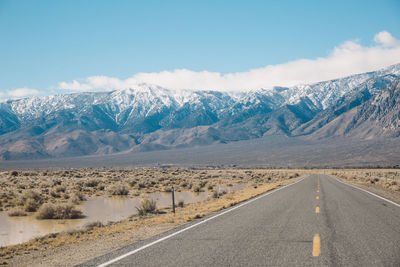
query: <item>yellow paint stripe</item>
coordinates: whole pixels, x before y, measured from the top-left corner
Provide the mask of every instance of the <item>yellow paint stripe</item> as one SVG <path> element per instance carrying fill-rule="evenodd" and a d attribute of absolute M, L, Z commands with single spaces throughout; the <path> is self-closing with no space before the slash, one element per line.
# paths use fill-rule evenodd
<path fill-rule="evenodd" d="M 315 257 L 319 256 L 321 252 L 320 243 L 320 236 L 317 234 L 315 234 L 313 240 L 313 248 L 312 255 Z"/>
<path fill-rule="evenodd" d="M 319 196 L 316 196 L 316 199 L 319 200 Z"/>
<path fill-rule="evenodd" d="M 320 208 L 318 207 L 316 207 L 315 211 L 316 213 L 320 213 Z"/>

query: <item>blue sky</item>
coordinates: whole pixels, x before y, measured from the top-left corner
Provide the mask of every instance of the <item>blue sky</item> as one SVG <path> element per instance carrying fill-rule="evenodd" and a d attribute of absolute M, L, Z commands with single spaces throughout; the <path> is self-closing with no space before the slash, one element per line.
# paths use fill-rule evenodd
<path fill-rule="evenodd" d="M 400 33 L 400 1 L 395 0 L 333 1 L 217 1 L 88 1 L 17 1 L 0 0 L 0 97 L 11 97 L 11 91 L 19 88 L 32 89 L 31 94 L 47 94 L 72 91 L 114 89 L 132 76 L 134 81 L 148 81 L 171 87 L 192 87 L 196 89 L 228 88 L 232 83 L 222 84 L 221 78 L 227 79 L 234 74 L 247 73 L 251 70 L 295 62 L 302 59 L 332 58 L 336 48 L 347 49 L 346 42 L 359 46 L 356 52 L 366 48 L 378 47 L 393 55 L 397 61 Z M 293 78 L 290 82 L 281 81 L 283 85 L 311 81 L 347 74 L 332 71 L 331 76 L 321 76 L 304 79 Z M 385 64 L 393 62 L 388 59 L 371 63 L 368 68 L 380 68 Z M 205 80 L 198 75 L 202 70 L 215 75 L 206 77 L 207 83 L 196 83 L 196 79 Z M 260 81 L 248 87 L 269 86 L 267 82 Z M 355 67 L 346 71 L 350 73 L 365 70 Z M 383 39 L 375 38 L 379 32 L 387 32 Z M 258 78 L 250 75 L 242 78 L 246 80 Z M 151 77 L 137 73 L 153 73 Z M 94 81 L 87 77 L 103 77 Z M 195 76 L 193 86 L 188 81 Z M 219 74 L 219 81 L 212 79 Z M 383 57 L 379 53 L 374 58 Z"/>

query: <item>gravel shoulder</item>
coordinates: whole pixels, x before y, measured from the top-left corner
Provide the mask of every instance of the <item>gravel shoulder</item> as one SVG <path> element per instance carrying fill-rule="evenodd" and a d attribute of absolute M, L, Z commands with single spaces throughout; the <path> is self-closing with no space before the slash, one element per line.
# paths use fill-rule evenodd
<path fill-rule="evenodd" d="M 391 190 L 382 186 L 378 184 L 372 184 L 364 182 L 357 181 L 353 181 L 351 182 L 347 180 L 343 179 L 339 179 L 342 181 L 348 183 L 350 183 L 366 190 L 383 197 L 388 199 L 396 203 L 400 204 L 400 191 L 397 191 Z"/>

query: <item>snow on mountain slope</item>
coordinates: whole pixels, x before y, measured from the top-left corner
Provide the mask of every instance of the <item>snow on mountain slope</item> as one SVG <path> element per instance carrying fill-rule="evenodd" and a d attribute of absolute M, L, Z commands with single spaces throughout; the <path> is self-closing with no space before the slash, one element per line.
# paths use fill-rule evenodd
<path fill-rule="evenodd" d="M 248 92 L 235 93 L 229 92 L 206 91 L 172 90 L 153 85 L 141 84 L 131 89 L 108 92 L 80 93 L 50 96 L 34 97 L 16 100 L 10 100 L 3 103 L 1 107 L 7 107 L 23 122 L 39 118 L 63 110 L 74 110 L 74 113 L 84 113 L 91 106 L 99 106 L 118 123 L 125 123 L 126 119 L 150 116 L 165 109 L 177 110 L 188 103 L 193 106 L 208 103 L 207 107 L 219 114 L 226 112 L 230 109 L 234 113 L 238 111 L 233 108 L 233 104 L 244 109 L 250 109 L 263 103 L 273 109 L 285 104 L 297 104 L 301 98 L 309 98 L 315 106 L 321 109 L 325 109 L 331 105 L 338 99 L 368 80 L 389 74 L 400 75 L 400 63 L 378 71 L 354 75 L 348 77 L 306 85 L 300 85 L 289 88 L 279 88 L 279 90 L 271 90 L 261 89 Z"/>
<path fill-rule="evenodd" d="M 289 88 L 281 93 L 286 100 L 286 103 L 293 104 L 299 102 L 300 98 L 304 97 L 308 97 L 315 105 L 321 109 L 325 109 L 330 106 L 341 97 L 348 93 L 369 80 L 375 80 L 380 77 L 388 75 L 400 76 L 400 64 L 395 64 L 384 69 L 373 72 L 371 72 L 354 75 L 348 77 L 306 85 L 300 85 Z"/>
<path fill-rule="evenodd" d="M 130 89 L 107 92 L 97 92 L 35 97 L 0 102 L 0 157 L 7 159 L 24 157 L 29 154 L 43 157 L 52 156 L 81 155 L 111 153 L 128 150 L 176 147 L 235 141 L 255 138 L 273 134 L 283 134 L 288 136 L 309 135 L 330 122 L 343 113 L 381 93 L 400 76 L 400 63 L 381 70 L 308 85 L 300 85 L 289 88 L 279 87 L 270 90 L 262 89 L 245 92 L 235 92 L 172 90 L 153 85 L 142 84 Z M 86 141 L 92 145 L 85 145 Z"/>

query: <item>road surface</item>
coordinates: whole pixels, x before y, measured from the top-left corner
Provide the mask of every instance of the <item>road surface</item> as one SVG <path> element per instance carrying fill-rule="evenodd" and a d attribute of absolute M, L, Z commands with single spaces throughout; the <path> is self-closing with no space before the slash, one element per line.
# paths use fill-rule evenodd
<path fill-rule="evenodd" d="M 224 211 L 200 219 L 144 241 L 137 242 L 122 249 L 92 260 L 81 266 L 258 266 L 400 266 L 400 206 L 343 183 L 327 175 L 310 175 L 296 183 L 272 192 Z"/>

